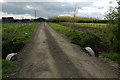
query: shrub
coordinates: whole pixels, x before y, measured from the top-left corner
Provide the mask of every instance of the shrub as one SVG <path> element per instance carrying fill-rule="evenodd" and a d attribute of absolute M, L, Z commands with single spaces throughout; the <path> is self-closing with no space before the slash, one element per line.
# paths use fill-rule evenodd
<path fill-rule="evenodd" d="M 101 41 L 100 38 L 93 34 L 88 32 L 81 32 L 78 36 L 74 36 L 73 40 L 72 38 L 72 43 L 78 44 L 79 45 L 83 47 L 90 47 L 96 52 L 94 53 L 98 53 L 98 48 L 100 44 Z"/>
<path fill-rule="evenodd" d="M 119 53 L 120 53 L 120 41 L 118 40 L 114 40 L 114 41 L 111 45 L 112 52 L 113 51 Z"/>

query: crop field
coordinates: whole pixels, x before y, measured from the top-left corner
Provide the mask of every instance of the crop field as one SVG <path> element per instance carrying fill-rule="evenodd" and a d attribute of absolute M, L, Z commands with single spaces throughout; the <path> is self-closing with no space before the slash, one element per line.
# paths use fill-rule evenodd
<path fill-rule="evenodd" d="M 110 26 L 108 24 L 100 23 L 74 23 L 75 26 L 80 27 L 85 27 L 98 28 L 106 28 Z M 67 25 L 73 25 L 73 23 L 62 23 L 60 24 Z"/>
<path fill-rule="evenodd" d="M 97 36 L 101 39 L 103 43 L 108 44 L 109 43 L 108 34 L 112 34 L 109 32 L 109 24 L 97 23 L 73 23 L 75 24 L 71 23 L 58 23 L 61 25 L 68 27 L 72 29 L 75 29 L 77 31 L 89 32 Z"/>
<path fill-rule="evenodd" d="M 108 32 L 108 30 L 107 30 L 109 26 L 108 24 L 94 23 L 73 23 L 75 24 L 71 23 L 58 23 L 61 25 L 68 27 L 72 29 L 75 29 L 77 31 L 89 32 L 98 36 L 99 36 L 99 39 L 100 37 L 103 42 L 107 42 L 109 40 L 105 40 L 108 38 L 104 38 L 107 36 Z"/>

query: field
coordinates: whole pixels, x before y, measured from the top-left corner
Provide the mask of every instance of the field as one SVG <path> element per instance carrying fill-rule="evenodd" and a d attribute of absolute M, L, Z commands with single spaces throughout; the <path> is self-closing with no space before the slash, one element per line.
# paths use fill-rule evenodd
<path fill-rule="evenodd" d="M 48 21 L 52 22 L 50 21 L 55 22 L 71 22 L 84 23 L 108 23 L 108 20 L 101 20 L 97 18 L 83 17 L 78 16 L 80 17 L 77 16 L 77 17 L 64 16 L 61 16 L 57 17 L 50 17 L 49 16 Z"/>
<path fill-rule="evenodd" d="M 71 23 L 58 23 L 61 25 L 68 27 L 72 29 L 74 29 L 78 31 L 87 32 L 89 32 L 96 35 L 96 36 L 100 36 L 99 37 L 102 41 L 102 42 L 106 44 L 109 43 L 108 34 L 110 34 L 109 29 L 109 24 L 97 23 L 73 23 L 75 24 Z"/>
<path fill-rule="evenodd" d="M 106 28 L 110 25 L 102 23 L 101 23 L 74 23 L 75 26 L 80 27 L 85 27 L 98 28 Z M 60 24 L 67 25 L 73 25 L 73 23 L 62 23 Z"/>
<path fill-rule="evenodd" d="M 118 58 L 120 55 L 119 53 L 111 52 L 112 46 L 110 44 L 110 40 L 109 36 L 110 38 L 109 34 L 111 34 L 108 27 L 109 27 L 108 24 L 100 24 L 96 23 L 98 24 L 90 23 L 74 23 L 76 24 L 70 23 L 61 23 L 57 24 L 53 23 L 49 23 L 49 25 L 50 25 L 56 30 L 60 32 L 66 36 L 70 39 L 72 43 L 74 43 L 83 47 L 83 48 L 88 46 L 91 47 L 92 47 L 92 49 L 96 52 L 94 53 L 98 53 L 95 55 L 100 56 L 98 55 L 102 56 L 112 59 L 112 60 L 117 62 L 120 63 L 120 59 Z M 75 26 L 76 31 L 74 32 L 73 30 L 73 26 Z M 84 25 L 84 29 L 83 31 L 83 27 Z"/>
<path fill-rule="evenodd" d="M 7 54 L 12 53 L 16 53 L 25 45 L 26 41 L 30 38 L 35 27 L 36 27 L 41 23 L 3 23 L 2 26 L 2 58 L 5 59 L 7 55 Z M 5 74 L 9 71 L 10 71 L 11 68 L 9 67 L 13 65 L 9 65 L 13 62 L 2 60 L 3 64 L 3 68 L 4 66 L 3 71 L 3 78 Z M 8 64 L 9 68 L 7 66 Z M 8 69 L 10 70 L 7 70 Z"/>

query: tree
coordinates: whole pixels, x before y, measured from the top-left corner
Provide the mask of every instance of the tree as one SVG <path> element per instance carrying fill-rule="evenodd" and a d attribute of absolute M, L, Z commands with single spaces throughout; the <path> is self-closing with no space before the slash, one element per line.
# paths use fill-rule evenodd
<path fill-rule="evenodd" d="M 110 7 L 108 11 L 107 11 L 105 16 L 108 21 L 109 19 L 109 29 L 111 34 L 112 32 L 113 36 L 111 36 L 113 40 L 113 37 L 116 37 L 118 29 L 118 26 L 116 26 L 118 21 L 118 14 L 117 7 L 113 8 L 114 7 Z"/>
<path fill-rule="evenodd" d="M 110 30 L 109 28 L 110 32 L 109 30 L 109 36 L 110 40 L 109 43 L 111 50 L 112 51 L 119 52 L 120 54 L 120 22 L 119 24 L 120 18 L 120 8 L 119 4 L 120 6 L 120 1 L 118 1 L 118 7 L 112 8 L 114 7 L 110 7 L 105 16 L 108 21 L 109 19 L 110 28 L 109 26 Z"/>
<path fill-rule="evenodd" d="M 108 21 L 109 19 L 110 23 L 110 24 L 114 24 L 114 21 L 117 20 L 118 16 L 118 14 L 117 7 L 114 8 L 110 6 L 109 10 L 107 11 L 105 16 Z"/>
<path fill-rule="evenodd" d="M 117 35 L 117 39 L 120 40 L 120 1 L 119 0 L 117 1 L 118 5 L 118 9 L 117 7 L 118 13 L 118 19 L 117 17 L 118 22 L 117 25 L 118 23 L 117 28 L 118 26 Z"/>
<path fill-rule="evenodd" d="M 79 7 L 78 8 L 76 4 L 73 12 L 73 18 L 74 16 L 73 20 L 74 18 L 73 23 L 73 30 L 75 33 L 76 28 L 75 30 L 75 18 L 78 13 Z"/>

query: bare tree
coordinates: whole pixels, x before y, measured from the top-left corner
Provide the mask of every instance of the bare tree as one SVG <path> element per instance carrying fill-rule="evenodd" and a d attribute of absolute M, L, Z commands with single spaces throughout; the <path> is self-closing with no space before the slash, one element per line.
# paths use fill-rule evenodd
<path fill-rule="evenodd" d="M 76 17 L 78 13 L 79 7 L 77 7 L 76 3 L 75 6 L 73 13 L 73 17 Z"/>
<path fill-rule="evenodd" d="M 76 17 L 78 13 L 79 8 L 75 3 L 75 7 L 73 11 L 73 20 L 74 18 L 73 23 L 73 29 L 74 33 L 76 29 L 75 26 L 75 21 L 76 23 L 75 17 Z"/>

